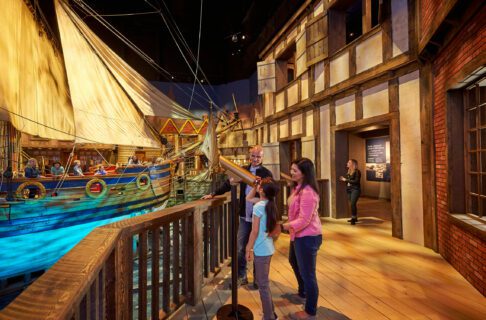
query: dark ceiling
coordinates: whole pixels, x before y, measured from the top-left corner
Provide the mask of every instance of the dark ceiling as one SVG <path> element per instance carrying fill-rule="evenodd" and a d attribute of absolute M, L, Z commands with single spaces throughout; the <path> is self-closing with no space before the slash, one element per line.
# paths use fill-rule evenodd
<path fill-rule="evenodd" d="M 194 78 L 164 23 L 164 17 L 174 32 L 174 20 L 192 52 L 196 57 L 198 44 L 200 8 L 201 1 L 191 0 L 69 0 L 70 4 L 97 34 L 131 65 L 150 80 L 168 81 L 167 76 L 156 71 L 92 17 L 82 10 L 83 3 L 89 6 L 98 13 L 162 67 L 170 72 L 177 82 L 192 82 Z M 305 0 L 205 0 L 203 6 L 200 57 L 199 61 L 202 69 L 211 83 L 216 84 L 247 78 L 255 71 L 259 53 Z M 44 0 L 41 5 L 46 12 L 48 19 L 52 20 L 53 13 L 51 0 Z M 186 57 L 194 68 L 195 62 L 191 61 L 185 50 Z M 135 15 L 120 15 L 133 13 L 146 13 Z"/>

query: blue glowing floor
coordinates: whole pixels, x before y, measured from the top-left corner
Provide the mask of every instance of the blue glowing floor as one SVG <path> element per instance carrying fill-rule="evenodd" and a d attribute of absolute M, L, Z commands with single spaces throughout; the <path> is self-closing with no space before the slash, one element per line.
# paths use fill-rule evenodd
<path fill-rule="evenodd" d="M 147 211 L 142 211 L 119 217 L 88 223 L 81 225 L 74 226 L 37 233 L 4 238 L 0 238 L 0 263 L 2 267 L 0 269 L 0 279 L 4 279 L 23 274 L 40 270 L 48 269 L 90 232 L 96 227 L 145 213 Z"/>

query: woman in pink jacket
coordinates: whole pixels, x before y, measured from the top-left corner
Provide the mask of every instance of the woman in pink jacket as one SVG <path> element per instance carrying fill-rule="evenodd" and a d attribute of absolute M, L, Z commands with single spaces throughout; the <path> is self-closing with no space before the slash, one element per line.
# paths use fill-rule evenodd
<path fill-rule="evenodd" d="M 304 311 L 300 311 L 289 315 L 291 319 L 316 319 L 318 295 L 318 287 L 316 275 L 316 263 L 317 253 L 322 242 L 322 227 L 318 214 L 319 196 L 314 165 L 310 159 L 304 158 L 292 162 L 291 171 L 292 179 L 295 185 L 291 194 L 288 200 L 288 212 L 289 221 L 281 226 L 286 230 L 289 230 L 291 239 L 290 246 L 289 259 L 297 279 L 299 287 L 299 296 L 306 299 Z"/>

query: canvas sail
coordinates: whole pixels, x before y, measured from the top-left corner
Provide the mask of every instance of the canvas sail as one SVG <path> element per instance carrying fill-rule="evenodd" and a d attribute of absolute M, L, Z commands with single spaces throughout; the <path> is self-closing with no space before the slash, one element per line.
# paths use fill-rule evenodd
<path fill-rule="evenodd" d="M 0 12 L 0 21 L 2 21 L 2 32 L 0 32 L 0 69 L 3 73 L 0 77 L 0 115 L 2 120 L 10 121 L 17 130 L 33 135 L 51 139 L 68 140 L 74 140 L 75 126 L 62 59 L 35 21 L 31 12 L 24 1 L 14 0 L 2 0 L 2 8 Z"/>
<path fill-rule="evenodd" d="M 138 109 L 146 116 L 153 116 L 184 119 L 195 119 L 196 117 L 190 112 L 168 97 L 159 90 L 132 68 L 103 42 L 91 30 L 72 10 L 65 6 L 65 8 L 73 22 L 93 49 L 113 75 L 124 90 L 135 103 Z"/>
<path fill-rule="evenodd" d="M 76 142 L 81 143 L 100 142 L 98 143 L 152 147 L 160 147 L 158 140 L 138 110 L 115 78 L 105 66 L 103 62 L 91 47 L 72 20 L 73 13 L 69 9 L 64 2 L 56 0 L 55 5 L 65 64 L 74 113 L 76 132 Z"/>

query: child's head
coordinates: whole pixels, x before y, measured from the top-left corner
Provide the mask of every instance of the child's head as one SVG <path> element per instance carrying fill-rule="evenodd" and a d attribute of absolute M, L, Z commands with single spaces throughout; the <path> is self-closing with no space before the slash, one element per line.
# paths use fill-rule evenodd
<path fill-rule="evenodd" d="M 270 233 L 275 229 L 277 222 L 277 207 L 275 201 L 276 201 L 276 197 L 279 191 L 279 185 L 275 181 L 270 178 L 263 178 L 260 182 L 256 190 L 260 193 L 260 198 L 264 198 L 268 200 L 265 209 L 266 209 L 267 221 L 266 232 Z"/>
<path fill-rule="evenodd" d="M 270 178 L 265 178 L 260 181 L 260 182 L 257 189 L 258 193 L 262 196 L 270 200 L 274 200 L 279 191 L 279 187 L 277 183 L 275 183 L 275 181 Z"/>

